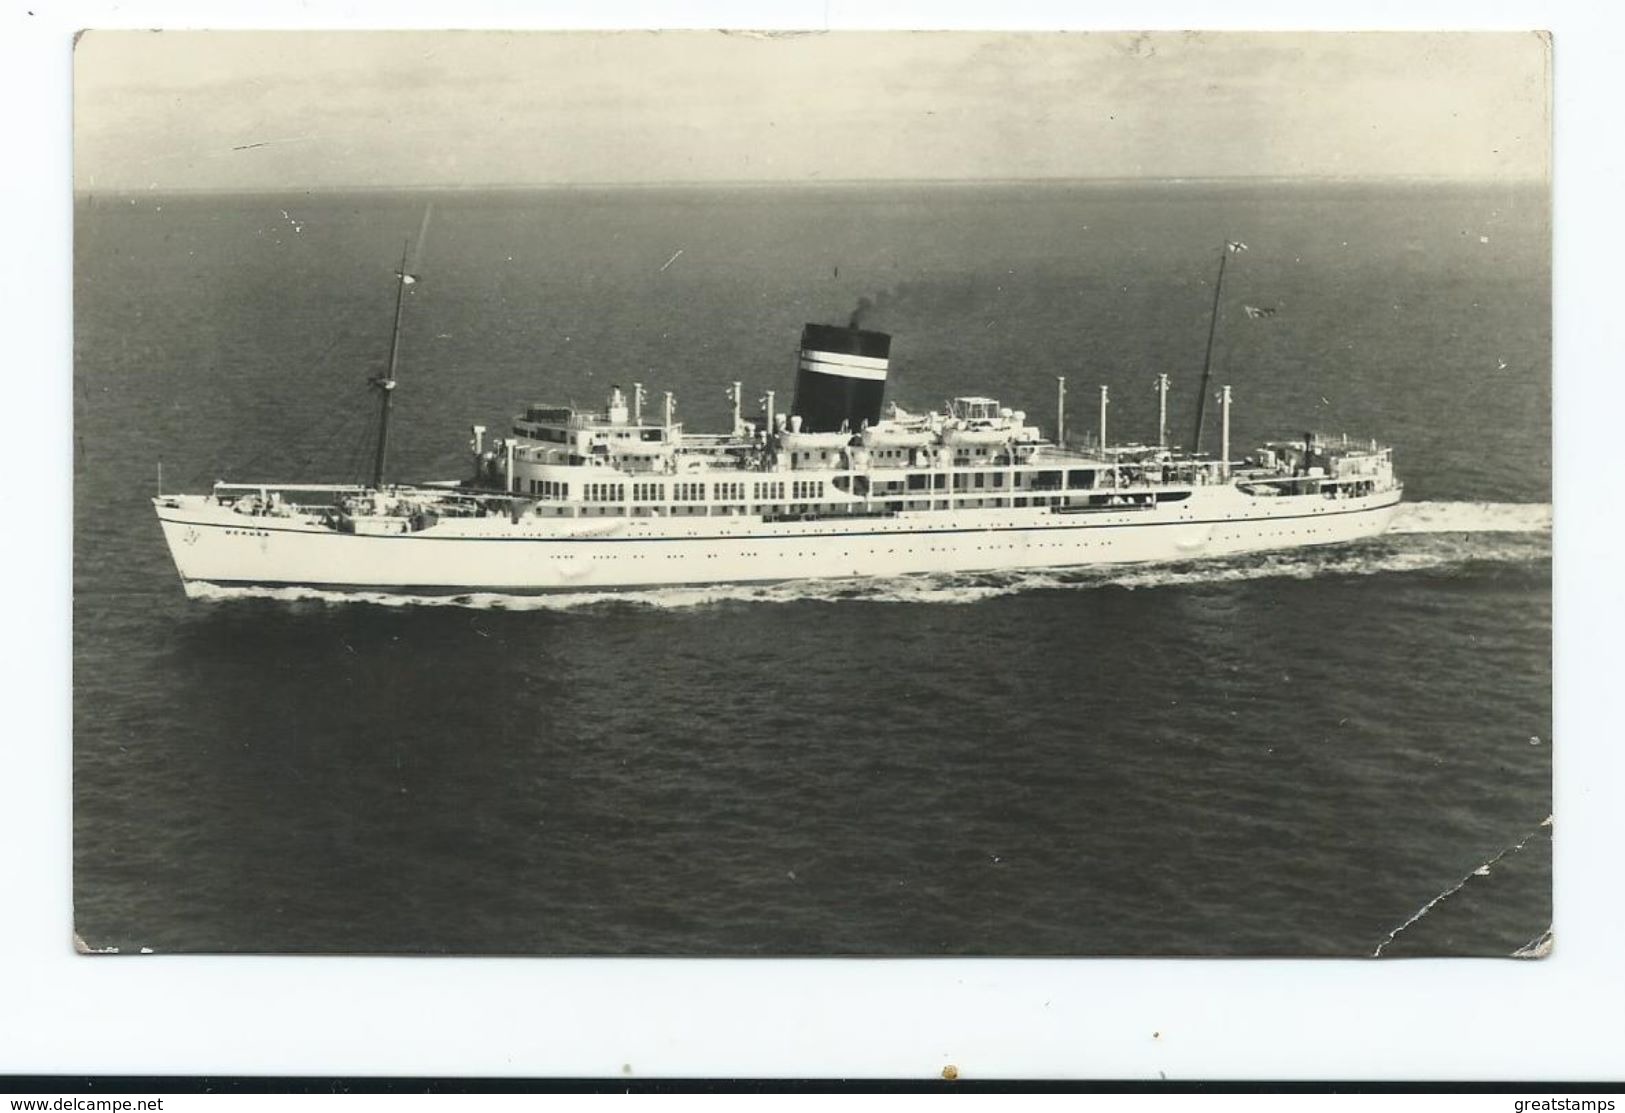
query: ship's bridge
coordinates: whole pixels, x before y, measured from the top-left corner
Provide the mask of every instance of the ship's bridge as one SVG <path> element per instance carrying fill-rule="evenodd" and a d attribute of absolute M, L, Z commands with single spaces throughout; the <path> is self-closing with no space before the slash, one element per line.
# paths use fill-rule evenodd
<path fill-rule="evenodd" d="M 1009 417 L 1008 413 L 1002 413 L 998 400 L 983 396 L 961 396 L 951 400 L 949 409 L 951 416 L 964 420 L 997 420 L 1002 416 Z"/>
<path fill-rule="evenodd" d="M 618 386 L 613 387 L 605 408 L 601 411 L 579 410 L 571 406 L 532 404 L 513 422 L 512 435 L 521 442 L 541 442 L 541 446 L 565 446 L 552 452 L 577 457 L 627 455 L 644 457 L 663 454 L 683 439 L 681 424 L 672 420 L 669 395 L 664 421 L 657 423 L 643 421 L 641 384 L 636 394 L 636 407 L 629 407 L 627 398 Z M 533 444 L 521 443 L 521 450 L 534 449 Z"/>

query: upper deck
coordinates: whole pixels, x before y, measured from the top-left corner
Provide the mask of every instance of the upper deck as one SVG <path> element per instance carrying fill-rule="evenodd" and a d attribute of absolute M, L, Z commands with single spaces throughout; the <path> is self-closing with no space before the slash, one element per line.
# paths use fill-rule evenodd
<path fill-rule="evenodd" d="M 1024 415 L 987 398 L 958 398 L 935 414 L 911 414 L 893 406 L 888 416 L 857 431 L 806 432 L 794 421 L 773 420 L 767 429 L 737 419 L 732 434 L 690 436 L 675 423 L 649 424 L 617 405 L 619 391 L 603 413 L 534 405 L 515 421 L 515 433 L 485 448 L 479 426 L 475 431 L 477 478 L 420 488 L 332 487 L 326 507 L 278 496 L 292 487 L 217 484 L 212 500 L 254 516 L 303 517 L 314 527 L 353 532 L 415 532 L 447 517 L 556 518 L 675 518 L 756 516 L 765 520 L 861 518 L 933 511 L 1042 509 L 1061 514 L 1146 511 L 1190 499 L 1201 489 L 1228 488 L 1236 498 L 1360 498 L 1397 489 L 1388 447 L 1307 433 L 1302 440 L 1273 442 L 1240 459 L 1191 454 L 1172 447 L 1137 444 L 1067 446 L 1048 441 Z"/>
<path fill-rule="evenodd" d="M 776 413 L 768 395 L 760 422 L 743 420 L 736 383 L 733 429 L 722 434 L 690 434 L 674 418 L 674 400 L 667 394 L 659 422 L 644 420 L 641 387 L 630 402 L 617 386 L 600 412 L 536 404 L 514 419 L 511 435 L 484 446 L 476 428 L 477 486 L 544 504 L 538 513 L 566 515 L 820 514 L 1040 505 L 1061 509 L 1154 504 L 1201 487 L 1234 482 L 1247 494 L 1263 496 L 1368 493 L 1392 485 L 1391 453 L 1385 447 L 1308 434 L 1302 441 L 1274 442 L 1241 459 L 1193 454 L 1161 444 L 1069 445 L 1049 441 L 1027 415 L 986 396 L 958 396 L 933 413 L 912 413 L 892 404 L 878 421 L 830 431 L 808 431 L 799 418 Z"/>

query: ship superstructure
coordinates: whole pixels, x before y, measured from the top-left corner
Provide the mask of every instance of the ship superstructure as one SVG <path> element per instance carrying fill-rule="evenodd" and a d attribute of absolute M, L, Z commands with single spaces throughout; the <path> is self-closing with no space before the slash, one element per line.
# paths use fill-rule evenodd
<path fill-rule="evenodd" d="M 1060 435 L 1065 393 L 1062 379 L 1054 440 L 1024 413 L 990 397 L 957 397 L 935 412 L 914 414 L 884 400 L 892 338 L 863 328 L 808 324 L 802 333 L 792 403 L 782 411 L 771 391 L 747 421 L 740 382 L 732 383 L 733 427 L 722 433 L 691 433 L 676 419 L 672 393 L 651 411 L 643 384 L 612 388 L 601 411 L 532 404 L 497 438 L 474 425 L 470 474 L 462 479 L 412 486 L 383 483 L 383 449 L 372 484 L 323 486 L 219 483 L 206 495 L 160 495 L 153 502 L 187 590 L 203 584 L 459 593 L 629 589 L 671 585 L 1056 567 L 1127 561 L 1181 560 L 1357 539 L 1382 532 L 1401 497 L 1389 447 L 1314 434 L 1265 445 L 1241 459 L 1230 458 L 1230 387 L 1220 391 L 1221 444 L 1216 458 L 1168 445 L 1165 416 L 1155 444 L 1111 444 L 1106 437 L 1106 391 L 1102 388 L 1099 435 L 1068 446 Z M 378 384 L 386 422 L 393 374 Z M 1159 379 L 1166 414 L 1167 379 Z"/>

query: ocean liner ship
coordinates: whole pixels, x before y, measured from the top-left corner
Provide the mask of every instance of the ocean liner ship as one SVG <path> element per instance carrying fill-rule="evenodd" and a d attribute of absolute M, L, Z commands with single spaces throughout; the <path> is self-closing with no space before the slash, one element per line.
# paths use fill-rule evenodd
<path fill-rule="evenodd" d="M 602 412 L 533 404 L 496 438 L 474 425 L 468 476 L 414 486 L 386 483 L 384 472 L 405 276 L 403 268 L 388 372 L 372 380 L 381 400 L 372 482 L 322 486 L 217 482 L 208 494 L 159 494 L 153 501 L 170 551 L 189 596 L 215 585 L 436 594 L 601 591 L 685 585 L 1064 567 L 1116 562 L 1179 561 L 1353 540 L 1383 533 L 1402 495 L 1388 446 L 1311 434 L 1265 445 L 1239 461 L 1230 457 L 1230 387 L 1219 392 L 1221 436 L 1216 458 L 1201 453 L 1202 406 L 1190 449 L 1167 443 L 1167 375 L 1159 376 L 1162 415 L 1157 445 L 1108 443 L 1104 386 L 1098 431 L 1069 446 L 1064 437 L 1065 379 L 1059 381 L 1056 437 L 1048 439 L 1026 414 L 988 397 L 955 397 L 939 412 L 914 414 L 884 400 L 892 339 L 885 332 L 809 323 L 802 333 L 793 399 L 784 413 L 768 391 L 756 421 L 744 419 L 741 383 L 732 383 L 733 428 L 716 434 L 685 431 L 668 391 L 657 414 L 646 412 L 643 384 L 611 389 Z"/>

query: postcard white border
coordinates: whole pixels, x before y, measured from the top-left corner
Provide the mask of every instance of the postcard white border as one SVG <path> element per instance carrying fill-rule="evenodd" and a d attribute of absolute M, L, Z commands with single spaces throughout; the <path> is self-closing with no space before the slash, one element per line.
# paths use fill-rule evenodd
<path fill-rule="evenodd" d="M 1625 979 L 1621 734 L 1610 696 L 1618 685 L 1620 607 L 1616 449 L 1622 398 L 1620 287 L 1619 16 L 1594 4 L 1416 0 L 1400 3 L 1124 3 L 822 3 L 457 3 L 40 3 L 33 14 L 14 4 L 0 17 L 0 79 L 6 83 L 6 251 L 0 257 L 6 344 L 7 472 L 17 493 L 0 545 L 12 612 L 5 637 L 8 740 L 0 744 L 0 906 L 0 1072 L 273 1074 L 935 1077 L 950 1062 L 964 1077 L 1550 1079 L 1618 1078 Z M 585 960 L 226 957 L 83 958 L 71 952 L 69 771 L 70 429 L 70 34 L 75 27 L 445 27 L 820 27 L 1372 29 L 1552 29 L 1556 34 L 1556 531 L 1557 948 L 1548 961 L 905 960 Z"/>

